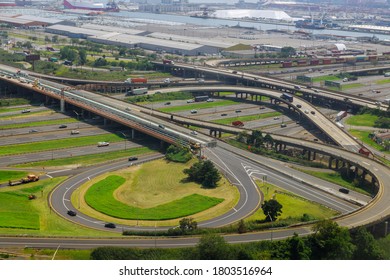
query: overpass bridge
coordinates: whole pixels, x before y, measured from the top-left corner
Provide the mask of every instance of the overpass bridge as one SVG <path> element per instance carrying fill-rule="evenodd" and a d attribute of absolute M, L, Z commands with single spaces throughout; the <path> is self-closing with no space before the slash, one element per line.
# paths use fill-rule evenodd
<path fill-rule="evenodd" d="M 191 65 L 178 63 L 172 64 L 164 64 L 161 62 L 152 62 L 158 67 L 184 77 L 190 76 L 201 77 L 208 77 L 219 80 L 223 80 L 227 84 L 240 84 L 240 85 L 260 88 L 264 88 L 281 92 L 285 92 L 294 95 L 301 95 L 307 99 L 312 101 L 318 99 L 329 100 L 332 102 L 338 102 L 347 106 L 356 108 L 365 107 L 387 111 L 388 105 L 380 103 L 372 99 L 364 97 L 358 97 L 353 95 L 330 90 L 326 90 L 321 88 L 310 87 L 300 84 L 291 82 L 276 78 L 259 75 L 249 74 L 242 71 L 237 71 L 233 70 Z"/>

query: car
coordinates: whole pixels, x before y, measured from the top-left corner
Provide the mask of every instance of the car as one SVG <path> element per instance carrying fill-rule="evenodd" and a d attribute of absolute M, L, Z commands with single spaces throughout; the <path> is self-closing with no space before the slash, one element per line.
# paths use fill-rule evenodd
<path fill-rule="evenodd" d="M 318 139 L 316 138 L 314 138 L 313 141 L 318 142 Z"/>
<path fill-rule="evenodd" d="M 213 102 L 215 101 L 211 98 L 210 98 L 205 101 L 209 102 Z"/>
<path fill-rule="evenodd" d="M 311 111 L 310 113 L 314 115 L 315 115 L 315 111 Z"/>
<path fill-rule="evenodd" d="M 259 109 L 261 110 L 266 108 L 264 106 L 260 106 Z"/>
<path fill-rule="evenodd" d="M 279 120 L 279 117 L 275 117 L 272 119 L 276 120 Z"/>
<path fill-rule="evenodd" d="M 75 216 L 78 214 L 76 212 L 72 210 L 68 210 L 67 213 L 69 216 Z"/>
<path fill-rule="evenodd" d="M 301 87 L 296 85 L 295 84 L 294 89 L 298 89 L 297 90 L 301 89 Z"/>
<path fill-rule="evenodd" d="M 339 191 L 340 192 L 347 194 L 349 194 L 349 190 L 345 188 L 340 188 Z"/>
<path fill-rule="evenodd" d="M 72 130 L 71 133 L 71 135 L 79 134 L 80 132 L 77 130 Z"/>
<path fill-rule="evenodd" d="M 310 112 L 308 110 L 304 110 L 304 113 L 307 114 Z"/>
<path fill-rule="evenodd" d="M 286 127 L 288 126 L 284 123 L 283 123 L 279 126 L 282 128 Z"/>
<path fill-rule="evenodd" d="M 24 109 L 23 111 L 22 109 L 22 113 L 30 113 L 32 111 L 28 109 Z"/>
<path fill-rule="evenodd" d="M 196 109 L 192 109 L 190 112 L 192 113 L 190 114 L 194 114 L 198 112 L 197 111 Z"/>
<path fill-rule="evenodd" d="M 167 102 L 165 103 L 163 104 L 165 105 L 171 105 L 171 102 Z"/>
<path fill-rule="evenodd" d="M 113 223 L 106 223 L 104 226 L 104 227 L 109 228 L 115 229 L 116 227 L 117 226 Z"/>
<path fill-rule="evenodd" d="M 158 127 L 162 129 L 165 129 L 165 126 L 161 124 L 159 124 Z"/>
<path fill-rule="evenodd" d="M 187 99 L 187 103 L 194 103 L 194 100 L 192 99 L 188 100 Z"/>
<path fill-rule="evenodd" d="M 127 160 L 130 161 L 135 161 L 139 159 L 136 157 L 131 157 Z"/>
<path fill-rule="evenodd" d="M 102 147 L 109 146 L 109 142 L 98 142 L 98 147 Z"/>
<path fill-rule="evenodd" d="M 204 83 L 206 81 L 203 79 L 198 79 L 197 82 L 200 83 Z"/>
<path fill-rule="evenodd" d="M 308 85 L 309 86 L 306 86 L 307 89 L 311 89 L 312 87 Z"/>
<path fill-rule="evenodd" d="M 318 93 L 319 91 L 320 90 L 314 89 L 314 92 Z"/>
<path fill-rule="evenodd" d="M 221 116 L 227 116 L 227 114 L 226 113 L 222 113 Z"/>
<path fill-rule="evenodd" d="M 243 112 L 240 110 L 235 110 L 236 114 L 237 113 Z"/>
<path fill-rule="evenodd" d="M 254 80 L 259 80 L 259 78 L 258 77 L 254 77 Z"/>
<path fill-rule="evenodd" d="M 199 134 L 195 131 L 191 131 L 190 134 L 195 135 Z"/>
<path fill-rule="evenodd" d="M 131 111 L 132 110 L 128 107 L 127 106 L 125 110 L 127 111 Z"/>
<path fill-rule="evenodd" d="M 233 74 L 237 74 L 237 71 L 232 71 Z"/>
<path fill-rule="evenodd" d="M 59 128 L 67 128 L 67 125 L 60 125 Z"/>
<path fill-rule="evenodd" d="M 31 129 L 30 131 L 29 129 L 29 133 L 34 133 L 39 131 L 35 129 Z"/>
<path fill-rule="evenodd" d="M 301 108 L 302 106 L 299 104 L 297 104 L 297 108 Z"/>

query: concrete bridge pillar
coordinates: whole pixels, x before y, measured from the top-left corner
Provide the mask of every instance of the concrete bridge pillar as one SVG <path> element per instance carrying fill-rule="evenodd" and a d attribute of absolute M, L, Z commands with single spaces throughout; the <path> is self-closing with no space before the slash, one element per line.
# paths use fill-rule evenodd
<path fill-rule="evenodd" d="M 316 160 L 316 152 L 314 150 L 313 155 L 313 156 L 312 160 Z"/>
<path fill-rule="evenodd" d="M 65 112 L 65 100 L 64 99 L 60 99 L 60 112 L 63 113 Z"/>
<path fill-rule="evenodd" d="M 340 163 L 339 159 L 336 159 L 336 170 L 340 169 L 339 168 L 339 163 Z"/>
<path fill-rule="evenodd" d="M 106 126 L 108 122 L 108 119 L 104 118 L 103 121 L 103 125 Z"/>
<path fill-rule="evenodd" d="M 311 151 L 309 149 L 308 154 L 308 160 L 311 161 Z"/>
<path fill-rule="evenodd" d="M 350 177 L 350 173 L 351 169 L 350 171 L 351 166 L 349 162 L 346 162 L 347 177 Z"/>
<path fill-rule="evenodd" d="M 333 157 L 330 157 L 328 163 L 328 168 L 331 169 L 332 169 L 333 159 Z"/>
<path fill-rule="evenodd" d="M 134 139 L 135 137 L 135 129 L 132 129 L 131 132 L 131 139 Z"/>
<path fill-rule="evenodd" d="M 222 131 L 218 131 L 218 136 L 220 139 L 222 135 Z"/>

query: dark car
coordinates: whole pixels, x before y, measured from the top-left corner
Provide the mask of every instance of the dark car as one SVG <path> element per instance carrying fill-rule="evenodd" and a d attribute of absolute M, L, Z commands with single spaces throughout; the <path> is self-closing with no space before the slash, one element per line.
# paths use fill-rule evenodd
<path fill-rule="evenodd" d="M 240 110 L 235 110 L 236 113 L 240 113 L 242 111 Z"/>
<path fill-rule="evenodd" d="M 67 128 L 67 125 L 60 125 L 59 128 Z"/>
<path fill-rule="evenodd" d="M 158 128 L 165 129 L 165 126 L 161 124 L 157 125 L 160 127 Z"/>
<path fill-rule="evenodd" d="M 297 104 L 297 108 L 301 108 L 302 106 L 299 104 Z"/>
<path fill-rule="evenodd" d="M 311 115 L 312 113 L 314 116 L 315 112 L 316 111 L 311 111 Z"/>
<path fill-rule="evenodd" d="M 171 102 L 167 102 L 163 105 L 171 105 Z"/>
<path fill-rule="evenodd" d="M 340 188 L 339 191 L 346 194 L 349 194 L 349 190 L 345 188 Z"/>
<path fill-rule="evenodd" d="M 228 116 L 226 115 L 228 114 L 225 113 L 221 114 L 221 116 Z"/>
<path fill-rule="evenodd" d="M 127 160 L 130 161 L 135 161 L 139 159 L 136 157 L 131 157 Z"/>
<path fill-rule="evenodd" d="M 68 209 L 67 214 L 70 216 L 76 216 L 77 214 L 75 211 L 69 210 Z"/>
<path fill-rule="evenodd" d="M 113 223 L 106 223 L 104 226 L 107 228 L 112 228 L 112 229 L 116 228 L 116 225 Z"/>

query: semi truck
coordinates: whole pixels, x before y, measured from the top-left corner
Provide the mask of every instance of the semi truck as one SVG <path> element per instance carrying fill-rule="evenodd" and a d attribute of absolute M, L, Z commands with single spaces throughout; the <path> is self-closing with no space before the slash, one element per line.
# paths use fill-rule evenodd
<path fill-rule="evenodd" d="M 164 64 L 174 65 L 174 62 L 172 60 L 164 59 L 163 61 L 163 65 Z"/>
<path fill-rule="evenodd" d="M 126 83 L 147 83 L 147 78 L 129 78 L 124 81 Z"/>
<path fill-rule="evenodd" d="M 9 186 L 14 186 L 22 184 L 30 183 L 31 182 L 35 182 L 39 180 L 39 176 L 33 174 L 29 174 L 27 177 L 17 180 L 11 181 L 13 180 L 9 180 Z"/>

